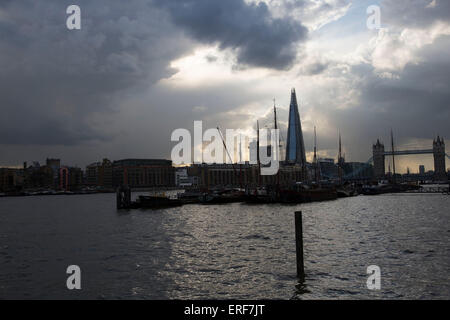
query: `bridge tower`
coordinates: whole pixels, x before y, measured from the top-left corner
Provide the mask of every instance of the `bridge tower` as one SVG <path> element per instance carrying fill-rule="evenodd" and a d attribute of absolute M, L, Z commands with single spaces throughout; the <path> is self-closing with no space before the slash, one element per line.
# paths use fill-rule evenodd
<path fill-rule="evenodd" d="M 376 179 L 383 179 L 385 176 L 385 149 L 384 144 L 381 143 L 378 138 L 376 145 L 373 145 L 373 154 L 374 170 L 374 174 Z"/>
<path fill-rule="evenodd" d="M 442 140 L 438 135 L 437 140 L 433 140 L 433 145 L 434 167 L 434 179 L 438 181 L 442 181 L 447 180 L 446 170 L 445 155 L 445 145 L 443 137 Z"/>

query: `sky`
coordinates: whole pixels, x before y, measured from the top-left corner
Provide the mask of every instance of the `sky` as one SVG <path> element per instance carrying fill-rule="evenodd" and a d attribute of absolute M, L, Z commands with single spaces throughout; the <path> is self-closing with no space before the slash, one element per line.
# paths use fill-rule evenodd
<path fill-rule="evenodd" d="M 169 158 L 175 143 L 170 141 L 174 129 L 185 128 L 193 132 L 193 121 L 202 120 L 204 128 L 243 129 L 254 128 L 257 120 L 271 128 L 273 121 L 272 105 L 275 98 L 281 129 L 286 130 L 291 87 L 296 89 L 308 158 L 312 158 L 314 125 L 317 127 L 319 156 L 337 158 L 338 134 L 340 130 L 347 161 L 365 162 L 371 157 L 372 145 L 379 137 L 388 148 L 392 127 L 398 149 L 430 149 L 435 136 L 450 137 L 449 121 L 450 117 L 450 1 L 444 0 L 263 0 L 139 0 L 119 1 L 97 0 L 50 0 L 44 1 L 18 0 L 1 0 L 0 9 L 0 166 L 11 166 L 34 161 L 45 162 L 46 157 L 61 158 L 64 164 L 82 167 L 105 158 L 114 160 L 126 158 Z M 417 172 L 419 164 L 425 164 L 427 170 L 433 169 L 433 158 L 429 156 L 399 157 L 397 165 L 401 171 Z M 71 3 L 81 7 L 81 30 L 68 30 L 66 9 Z M 380 6 L 380 29 L 369 29 L 367 7 Z"/>

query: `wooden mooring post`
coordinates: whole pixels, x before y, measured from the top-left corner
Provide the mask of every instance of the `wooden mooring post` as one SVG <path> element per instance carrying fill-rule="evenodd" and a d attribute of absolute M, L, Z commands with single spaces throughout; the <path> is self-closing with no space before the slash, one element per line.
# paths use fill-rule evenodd
<path fill-rule="evenodd" d="M 300 280 L 304 280 L 305 275 L 304 264 L 303 242 L 303 236 L 302 217 L 302 213 L 301 211 L 297 211 L 296 213 L 295 211 L 295 230 L 296 246 L 296 250 L 297 272 L 297 276 Z"/>
<path fill-rule="evenodd" d="M 116 194 L 116 205 L 117 209 L 126 209 L 130 208 L 131 204 L 131 189 L 127 186 L 122 186 L 117 189 Z"/>

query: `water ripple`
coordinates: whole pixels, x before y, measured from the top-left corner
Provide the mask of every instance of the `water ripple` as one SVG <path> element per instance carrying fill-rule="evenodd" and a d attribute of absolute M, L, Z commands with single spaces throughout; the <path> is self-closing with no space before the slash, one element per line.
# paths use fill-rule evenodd
<path fill-rule="evenodd" d="M 286 206 L 233 204 L 216 206 L 190 205 L 179 208 L 153 211 L 131 210 L 125 214 L 114 209 L 114 195 L 97 195 L 92 196 L 9 198 L 0 198 L 0 298 L 41 299 L 312 299 L 450 299 L 450 283 L 448 275 L 450 268 L 449 214 L 450 197 L 418 195 L 410 196 L 393 195 L 372 197 L 357 197 L 328 202 Z M 294 213 L 297 209 L 303 211 L 304 244 L 306 277 L 304 282 L 298 282 L 296 275 Z M 76 264 L 82 268 L 83 290 L 77 293 L 69 292 L 65 286 L 67 265 Z M 380 266 L 382 274 L 382 289 L 376 293 L 366 289 L 367 267 L 374 264 Z"/>

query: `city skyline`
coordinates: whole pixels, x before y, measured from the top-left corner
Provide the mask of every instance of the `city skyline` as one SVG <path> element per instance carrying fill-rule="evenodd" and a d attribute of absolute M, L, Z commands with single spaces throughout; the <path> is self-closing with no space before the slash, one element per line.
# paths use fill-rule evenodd
<path fill-rule="evenodd" d="M 450 168 L 445 165 L 450 157 L 445 150 L 445 139 L 439 136 L 433 140 L 433 149 L 428 149 L 422 150 L 415 148 L 416 149 L 407 150 L 400 148 L 395 149 L 396 155 L 395 164 L 398 169 L 395 173 L 402 174 L 417 174 L 435 172 L 434 168 L 424 164 L 424 162 L 418 163 L 416 158 L 427 158 L 428 162 L 430 157 L 436 168 L 435 157 L 430 156 L 433 152 L 436 142 L 442 143 L 442 150 L 441 171 L 450 172 Z M 373 148 L 383 144 L 383 149 L 382 153 L 387 152 L 383 158 L 384 166 L 382 170 L 387 175 L 392 173 L 393 166 L 392 149 L 386 148 L 385 150 L 383 143 L 379 139 L 373 144 Z M 61 163 L 61 167 L 70 168 L 88 168 L 89 166 L 96 165 L 104 161 L 121 161 L 125 159 L 136 159 L 145 160 L 145 158 L 140 158 L 126 157 L 119 160 L 115 159 L 111 159 L 104 157 L 92 162 L 90 162 L 84 166 L 73 165 L 66 161 Z M 40 161 L 34 160 L 29 163 L 28 161 L 23 161 L 22 164 L 12 165 L 0 165 L 0 168 L 22 169 L 26 166 L 28 168 L 46 165 Z M 345 160 L 345 153 L 343 153 L 343 163 L 350 163 L 367 164 L 374 165 L 375 157 L 375 150 L 372 156 L 367 162 L 356 161 L 349 159 Z M 333 157 L 322 156 L 317 152 L 317 160 L 327 163 L 331 160 L 334 164 L 338 165 L 339 161 L 339 156 Z M 398 160 L 399 155 L 402 157 L 406 155 L 414 160 L 408 161 L 413 163 L 412 167 Z M 288 162 L 302 166 L 303 162 L 290 159 Z M 46 162 L 54 160 L 61 161 L 61 158 L 50 157 L 46 157 Z M 306 164 L 313 164 L 315 159 L 306 159 Z M 152 158 L 156 160 L 170 160 L 161 158 Z M 241 160 L 247 163 L 250 159 Z M 205 162 L 203 164 L 215 164 L 213 163 Z M 233 163 L 240 163 L 236 159 Z M 185 165 L 177 166 L 173 167 L 185 167 Z M 289 152 L 285 152 L 287 157 Z M 338 143 L 341 144 L 341 138 Z M 299 134 L 302 135 L 301 129 Z M 399 161 L 401 165 L 398 167 Z M 189 164 L 194 166 L 194 163 Z M 257 143 L 256 140 L 252 142 Z M 224 155 L 226 151 L 224 148 Z"/>
<path fill-rule="evenodd" d="M 209 127 L 234 128 L 251 128 L 258 121 L 272 123 L 272 99 L 276 97 L 280 126 L 286 138 L 289 102 L 288 90 L 295 86 L 300 106 L 307 161 L 311 162 L 313 147 L 313 127 L 317 127 L 319 156 L 337 158 L 338 130 L 342 133 L 344 153 L 349 161 L 365 162 L 371 155 L 371 146 L 378 138 L 388 145 L 390 128 L 394 130 L 397 146 L 402 149 L 429 148 L 436 136 L 450 137 L 448 125 L 450 98 L 448 91 L 450 58 L 444 53 L 450 40 L 449 5 L 447 1 L 339 1 L 318 2 L 266 1 L 260 2 L 237 0 L 225 3 L 185 0 L 181 1 L 131 1 L 126 4 L 108 4 L 108 10 L 104 10 L 105 1 L 78 1 L 82 11 L 82 30 L 69 32 L 64 25 L 66 3 L 58 1 L 38 2 L 7 2 L 0 5 L 1 50 L 0 107 L 3 115 L 0 121 L 0 166 L 21 165 L 23 161 L 43 161 L 47 157 L 66 159 L 69 165 L 83 167 L 100 159 L 147 158 L 170 158 L 170 133 L 176 128 L 191 128 L 193 120 L 204 120 Z M 424 164 L 427 169 L 434 166 L 430 155 L 398 160 L 398 172 Z M 371 30 L 366 27 L 368 5 L 374 4 L 381 7 L 381 30 Z M 224 19 L 208 19 L 213 11 L 223 13 Z M 182 5 L 190 5 L 197 9 L 190 13 L 180 10 Z"/>

